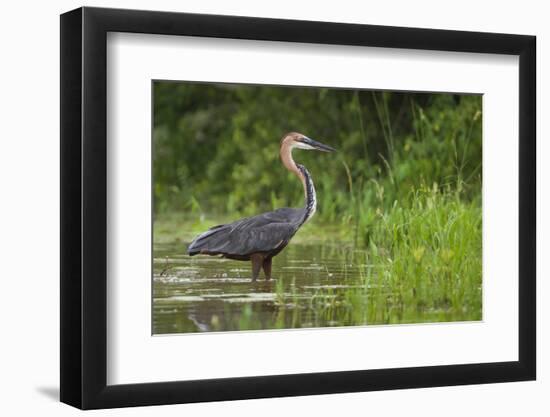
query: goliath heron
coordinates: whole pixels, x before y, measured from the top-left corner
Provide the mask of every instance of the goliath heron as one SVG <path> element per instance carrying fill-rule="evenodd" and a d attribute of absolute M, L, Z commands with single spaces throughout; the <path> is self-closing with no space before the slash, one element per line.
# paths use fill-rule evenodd
<path fill-rule="evenodd" d="M 256 281 L 262 267 L 267 281 L 271 278 L 272 258 L 283 250 L 300 227 L 314 215 L 316 208 L 316 195 L 314 185 L 309 172 L 303 165 L 296 164 L 291 156 L 293 148 L 331 152 L 336 149 L 311 139 L 299 133 L 292 132 L 287 134 L 282 138 L 280 148 L 280 155 L 283 165 L 290 171 L 297 175 L 303 185 L 305 197 L 305 208 L 281 208 L 226 224 L 215 226 L 195 238 L 188 247 L 188 254 L 192 256 L 197 254 L 216 255 L 235 260 L 252 261 L 252 280 Z"/>

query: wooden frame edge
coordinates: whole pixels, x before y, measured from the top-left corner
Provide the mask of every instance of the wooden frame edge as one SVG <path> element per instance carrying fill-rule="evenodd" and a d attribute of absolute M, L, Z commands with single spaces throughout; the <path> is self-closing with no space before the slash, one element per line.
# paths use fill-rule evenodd
<path fill-rule="evenodd" d="M 301 21 L 95 8 L 81 8 L 61 15 L 61 180 L 61 309 L 61 401 L 82 409 L 103 408 L 289 396 L 531 380 L 536 378 L 536 133 L 536 38 L 530 36 Z M 520 55 L 520 128 L 520 208 L 519 361 L 510 362 L 269 376 L 106 386 L 106 180 L 106 34 L 110 31 L 134 32 L 302 42 L 509 54 Z"/>

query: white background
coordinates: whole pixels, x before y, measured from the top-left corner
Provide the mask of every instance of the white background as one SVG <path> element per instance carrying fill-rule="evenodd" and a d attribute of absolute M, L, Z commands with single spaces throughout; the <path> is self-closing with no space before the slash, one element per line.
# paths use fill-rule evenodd
<path fill-rule="evenodd" d="M 517 243 L 518 195 L 518 58 L 512 56 L 393 50 L 377 48 L 328 46 L 235 40 L 209 40 L 186 37 L 149 36 L 132 34 L 113 34 L 108 37 L 108 215 L 108 384 L 117 384 L 313 372 L 507 361 L 517 361 L 517 338 L 518 248 Z M 483 322 L 430 324 L 410 326 L 376 326 L 265 332 L 239 332 L 151 337 L 151 274 L 150 267 L 151 245 L 151 183 L 151 79 L 191 80 L 349 87 L 408 90 L 471 92 L 483 93 Z M 209 362 L 181 360 L 182 356 L 193 358 L 207 357 Z M 279 63 L 291 61 L 294 65 L 281 67 Z M 218 62 L 224 62 L 223 72 L 219 71 Z M 336 353 L 337 348 L 345 348 L 345 354 Z M 507 239 L 502 239 L 502 231 L 506 231 Z"/>
<path fill-rule="evenodd" d="M 2 12 L 2 66 L 0 106 L 2 149 L 0 153 L 2 199 L 0 218 L 3 290 L 0 314 L 3 334 L 0 346 L 1 392 L 0 408 L 6 415 L 35 414 L 70 415 L 78 413 L 74 409 L 56 402 L 58 390 L 59 220 L 58 157 L 59 109 L 59 35 L 58 14 L 82 4 L 71 1 L 60 1 L 54 4 L 11 2 L 4 5 Z M 548 71 L 550 28 L 547 24 L 544 2 L 527 0 L 514 3 L 466 1 L 444 4 L 440 1 L 347 2 L 322 2 L 291 1 L 263 2 L 234 0 L 230 2 L 205 0 L 185 3 L 177 1 L 135 1 L 89 1 L 86 5 L 213 13 L 410 26 L 533 34 L 538 35 L 538 71 L 539 203 L 539 326 L 539 380 L 535 382 L 306 397 L 103 411 L 93 414 L 160 415 L 266 415 L 297 414 L 302 412 L 328 416 L 344 412 L 447 416 L 482 415 L 548 415 L 549 410 L 550 368 L 547 358 L 550 339 L 550 308 L 541 302 L 550 295 L 548 255 L 550 222 L 540 214 L 550 210 L 550 191 L 542 189 L 550 178 L 550 168 L 540 163 L 550 157 L 550 148 L 540 140 L 549 133 L 549 121 L 542 120 L 550 95 L 548 84 L 539 76 Z"/>

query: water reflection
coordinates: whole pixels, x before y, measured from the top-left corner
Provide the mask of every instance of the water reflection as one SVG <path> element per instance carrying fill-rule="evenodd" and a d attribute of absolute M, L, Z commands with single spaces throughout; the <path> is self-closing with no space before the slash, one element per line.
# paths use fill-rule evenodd
<path fill-rule="evenodd" d="M 211 257 L 189 257 L 184 254 L 185 245 L 180 244 L 155 244 L 153 288 L 153 330 L 155 334 L 239 330 L 335 326 L 357 324 L 366 324 L 366 316 L 357 316 L 361 306 L 366 306 L 368 286 L 361 278 L 368 267 L 365 253 L 333 244 L 291 244 L 273 260 L 273 280 L 264 282 L 262 274 L 257 282 L 251 283 L 250 263 Z"/>

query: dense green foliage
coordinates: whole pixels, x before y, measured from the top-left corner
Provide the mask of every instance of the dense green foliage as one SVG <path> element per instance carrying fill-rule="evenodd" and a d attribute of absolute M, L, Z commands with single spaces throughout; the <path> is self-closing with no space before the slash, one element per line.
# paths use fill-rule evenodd
<path fill-rule="evenodd" d="M 295 159 L 308 167 L 316 183 L 319 202 L 317 219 L 333 222 L 346 217 L 356 217 L 358 209 L 371 218 L 377 209 L 390 208 L 396 200 L 401 205 L 409 204 L 410 194 L 424 186 L 432 187 L 434 183 L 440 188 L 458 192 L 461 199 L 470 200 L 480 194 L 481 168 L 481 97 L 437 94 L 388 93 L 334 89 L 292 88 L 157 82 L 154 89 L 154 169 L 155 213 L 174 211 L 217 216 L 227 214 L 248 215 L 283 206 L 299 206 L 303 204 L 302 188 L 297 180 L 282 167 L 278 154 L 279 140 L 287 131 L 298 131 L 338 149 L 339 153 L 329 155 L 316 152 L 295 151 Z"/>

